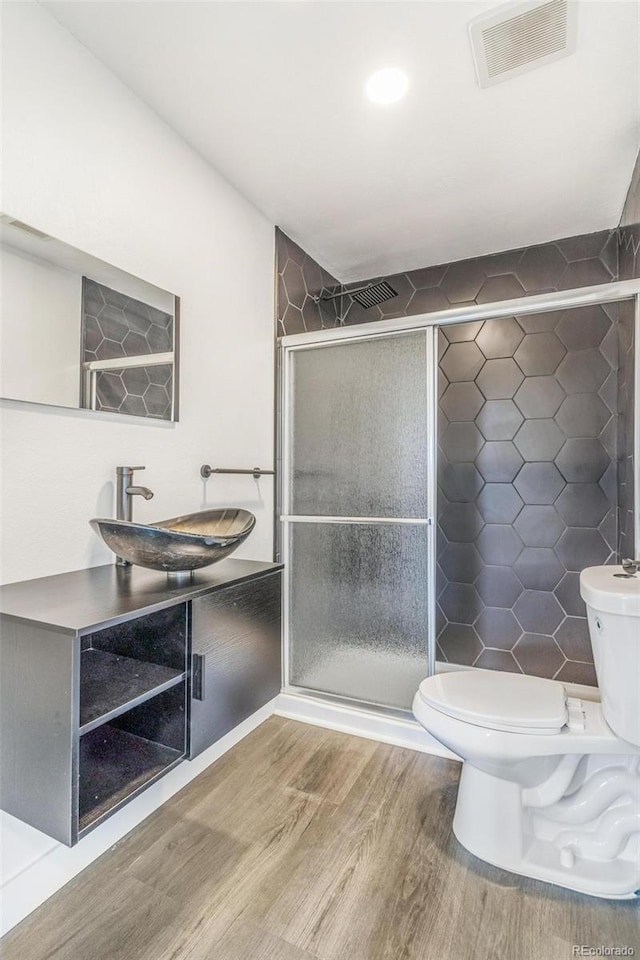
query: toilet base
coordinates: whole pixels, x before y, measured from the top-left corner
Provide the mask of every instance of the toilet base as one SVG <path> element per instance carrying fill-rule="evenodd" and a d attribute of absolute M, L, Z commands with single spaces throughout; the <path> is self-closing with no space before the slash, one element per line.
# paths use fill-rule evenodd
<path fill-rule="evenodd" d="M 563 757 L 569 783 L 563 783 L 560 767 L 543 783 L 532 789 L 483 771 L 465 761 L 463 765 L 453 826 L 455 836 L 466 849 L 484 861 L 513 873 L 561 886 L 581 893 L 608 899 L 637 899 L 640 895 L 640 777 L 637 757 L 589 757 Z"/>

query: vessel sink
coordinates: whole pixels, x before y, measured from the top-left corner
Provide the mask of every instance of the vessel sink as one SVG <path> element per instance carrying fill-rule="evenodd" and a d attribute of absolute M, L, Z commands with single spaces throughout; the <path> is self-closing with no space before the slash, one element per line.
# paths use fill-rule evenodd
<path fill-rule="evenodd" d="M 223 559 L 233 552 L 249 535 L 255 526 L 256 518 L 251 512 L 241 509 L 226 508 L 199 512 L 148 525 L 112 519 L 94 518 L 89 523 L 114 553 L 133 564 L 169 573 L 188 572 L 210 565 Z"/>

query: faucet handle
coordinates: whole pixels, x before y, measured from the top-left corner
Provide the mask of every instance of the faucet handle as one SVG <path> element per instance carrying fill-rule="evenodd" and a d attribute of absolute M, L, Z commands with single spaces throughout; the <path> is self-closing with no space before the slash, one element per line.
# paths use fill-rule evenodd
<path fill-rule="evenodd" d="M 633 575 L 637 573 L 640 568 L 640 560 L 635 560 L 628 558 L 622 559 L 622 566 L 625 573 L 629 575 Z"/>
<path fill-rule="evenodd" d="M 129 474 L 137 471 L 146 469 L 145 466 L 116 466 L 116 473 L 120 475 Z"/>

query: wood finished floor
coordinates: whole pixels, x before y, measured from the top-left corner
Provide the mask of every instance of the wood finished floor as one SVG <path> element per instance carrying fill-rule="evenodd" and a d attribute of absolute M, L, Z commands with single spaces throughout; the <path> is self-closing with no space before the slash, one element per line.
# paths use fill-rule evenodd
<path fill-rule="evenodd" d="M 475 860 L 453 838 L 451 827 L 458 777 L 457 763 L 279 718 L 272 717 L 14 929 L 0 942 L 2 960 L 289 960 L 570 960 L 573 944 L 633 946 L 640 955 L 640 920 L 636 903 L 599 901 L 509 874 Z"/>

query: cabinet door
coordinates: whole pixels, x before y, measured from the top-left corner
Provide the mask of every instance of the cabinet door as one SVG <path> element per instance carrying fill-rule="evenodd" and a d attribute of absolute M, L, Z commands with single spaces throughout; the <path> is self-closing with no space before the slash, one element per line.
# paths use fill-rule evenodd
<path fill-rule="evenodd" d="M 192 666 L 190 744 L 189 757 L 193 758 L 278 694 L 281 688 L 281 573 L 277 572 L 195 599 L 192 603 Z"/>

